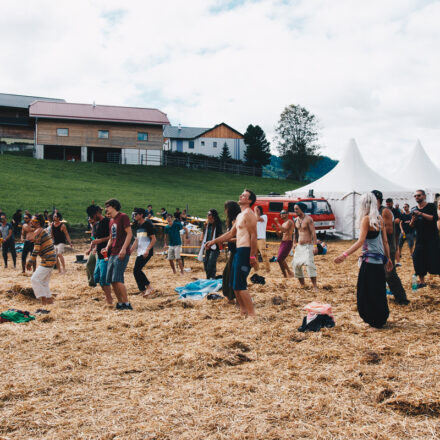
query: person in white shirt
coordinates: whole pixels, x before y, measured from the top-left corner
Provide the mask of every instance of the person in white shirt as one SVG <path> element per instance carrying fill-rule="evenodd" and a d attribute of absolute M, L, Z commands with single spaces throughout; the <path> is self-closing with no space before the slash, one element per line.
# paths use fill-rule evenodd
<path fill-rule="evenodd" d="M 268 220 L 267 215 L 263 215 L 263 210 L 261 206 L 256 206 L 254 209 L 257 219 L 257 238 L 258 252 L 260 253 L 266 272 L 270 273 L 270 268 L 269 259 L 267 254 L 266 241 L 266 229 Z"/>

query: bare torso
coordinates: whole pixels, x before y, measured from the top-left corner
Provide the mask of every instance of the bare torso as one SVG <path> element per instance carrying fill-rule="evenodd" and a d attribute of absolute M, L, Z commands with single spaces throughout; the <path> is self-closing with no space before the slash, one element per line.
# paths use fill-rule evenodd
<path fill-rule="evenodd" d="M 312 233 L 313 228 L 311 228 L 313 221 L 311 217 L 306 214 L 302 219 L 298 216 L 295 220 L 295 228 L 298 233 L 298 244 L 302 245 L 307 244 L 312 244 L 314 241 L 314 233 Z"/>
<path fill-rule="evenodd" d="M 235 225 L 236 227 L 236 231 L 237 247 L 251 247 L 251 241 L 249 223 L 250 216 L 253 216 L 255 218 L 254 222 L 256 222 L 256 218 L 255 214 L 251 208 L 247 208 L 238 215 L 236 221 Z"/>
<path fill-rule="evenodd" d="M 26 240 L 33 241 L 34 239 L 34 231 L 30 224 L 24 223 L 22 227 L 22 234 L 24 239 Z"/>
<path fill-rule="evenodd" d="M 292 220 L 289 219 L 283 223 L 281 227 L 282 233 L 282 241 L 292 240 L 293 236 L 294 228 L 295 226 Z"/>

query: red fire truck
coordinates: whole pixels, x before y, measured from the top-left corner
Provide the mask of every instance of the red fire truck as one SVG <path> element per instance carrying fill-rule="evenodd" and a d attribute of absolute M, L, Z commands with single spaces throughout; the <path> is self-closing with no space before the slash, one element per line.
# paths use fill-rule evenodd
<path fill-rule="evenodd" d="M 276 217 L 280 219 L 280 212 L 285 209 L 289 214 L 289 218 L 297 217 L 294 213 L 294 205 L 298 202 L 304 203 L 307 207 L 305 213 L 311 216 L 314 221 L 316 231 L 321 233 L 328 232 L 334 232 L 335 224 L 335 218 L 330 205 L 326 199 L 322 198 L 309 197 L 301 198 L 291 198 L 279 195 L 270 195 L 262 196 L 258 195 L 254 206 L 261 206 L 264 214 L 268 216 L 267 231 L 270 232 L 275 232 L 272 226 Z"/>

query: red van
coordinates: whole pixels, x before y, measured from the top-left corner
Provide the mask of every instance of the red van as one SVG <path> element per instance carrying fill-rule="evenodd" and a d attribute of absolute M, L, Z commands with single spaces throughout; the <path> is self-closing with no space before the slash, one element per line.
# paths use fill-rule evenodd
<path fill-rule="evenodd" d="M 305 213 L 311 216 L 314 221 L 316 232 L 334 232 L 335 224 L 335 218 L 330 205 L 326 199 L 322 198 L 309 197 L 303 198 L 290 198 L 283 196 L 258 196 L 254 206 L 261 206 L 264 214 L 268 216 L 267 231 L 270 232 L 275 232 L 272 226 L 276 217 L 280 220 L 280 216 L 279 214 L 282 210 L 286 210 L 289 214 L 289 218 L 297 217 L 294 213 L 294 207 L 295 203 L 300 202 L 304 203 L 307 207 Z"/>

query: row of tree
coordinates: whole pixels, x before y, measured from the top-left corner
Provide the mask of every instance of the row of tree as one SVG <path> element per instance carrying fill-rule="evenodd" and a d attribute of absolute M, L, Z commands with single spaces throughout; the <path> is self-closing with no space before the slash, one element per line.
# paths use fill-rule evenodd
<path fill-rule="evenodd" d="M 318 119 L 306 109 L 298 105 L 290 105 L 284 109 L 276 127 L 276 148 L 282 160 L 283 168 L 286 170 L 289 177 L 299 181 L 303 181 L 310 166 L 318 160 L 319 145 L 317 143 L 319 131 L 318 130 Z M 269 164 L 271 160 L 271 156 L 270 145 L 262 128 L 258 125 L 250 125 L 248 126 L 244 136 L 244 141 L 246 145 L 245 160 L 247 165 L 252 166 L 261 167 Z M 225 142 L 220 159 L 227 162 L 231 157 L 227 144 Z"/>

